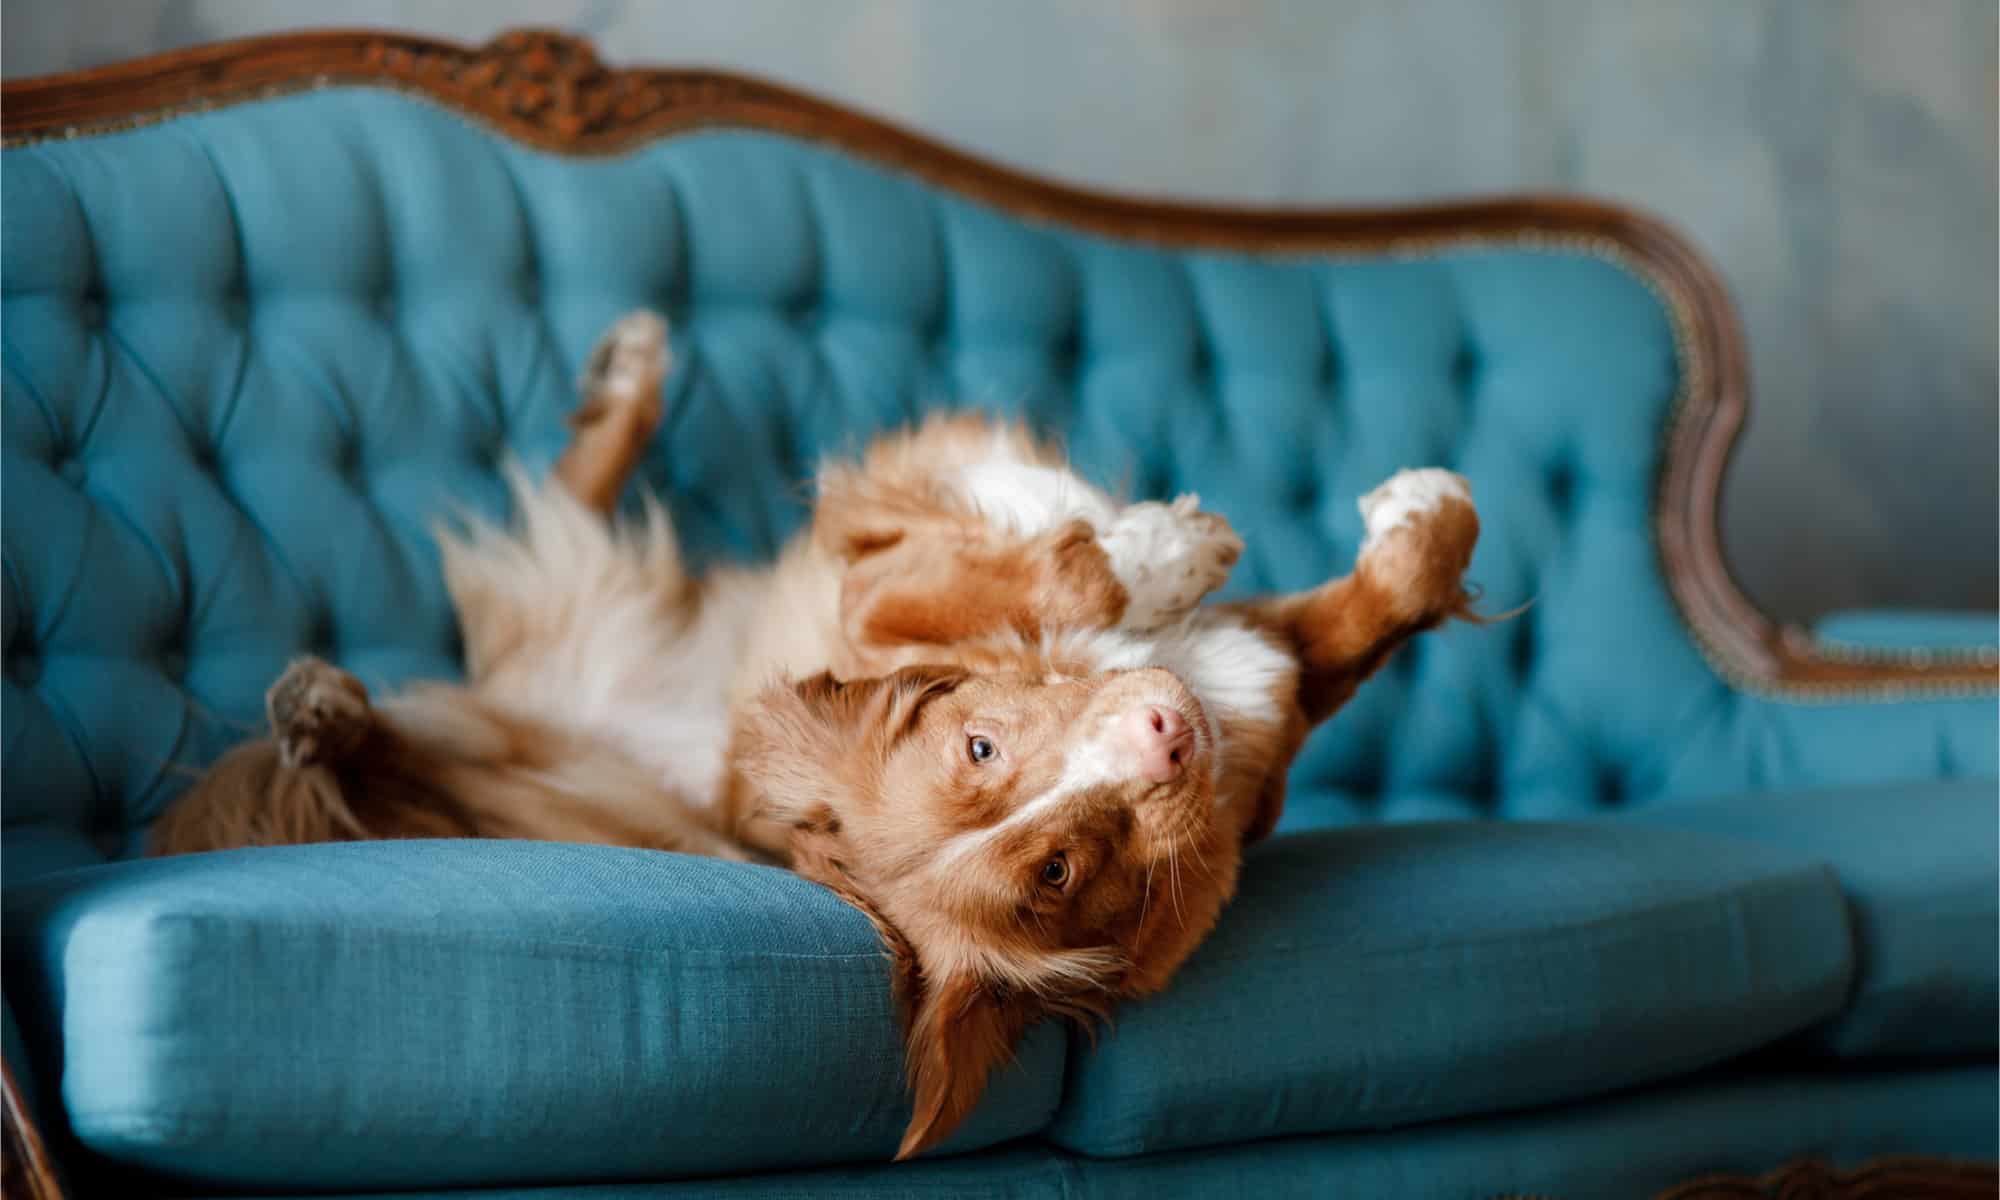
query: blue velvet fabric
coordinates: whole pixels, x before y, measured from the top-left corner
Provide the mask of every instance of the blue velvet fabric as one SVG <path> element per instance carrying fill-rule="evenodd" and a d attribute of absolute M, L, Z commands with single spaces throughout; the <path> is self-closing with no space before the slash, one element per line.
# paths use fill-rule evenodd
<path fill-rule="evenodd" d="M 1991 781 L 1948 781 L 1865 788 L 1740 795 L 1709 801 L 1660 805 L 1626 815 L 1627 825 L 1690 830 L 1788 849 L 1826 863 L 1836 875 L 1852 910 L 1856 966 L 1853 991 L 1837 1018 L 1815 1030 L 1809 1042 L 1816 1053 L 1855 1058 L 1982 1056 L 1990 1062 L 2000 1045 L 2000 800 Z"/>
<path fill-rule="evenodd" d="M 72 1133 L 95 1153 L 169 1178 L 243 1187 L 364 1188 L 672 1176 L 890 1157 L 910 1116 L 885 957 L 867 920 L 824 890 L 783 871 L 665 853 L 518 842 L 402 842 L 218 853 L 61 873 L 7 893 L 5 975 L 30 1039 L 46 1054 L 61 1046 L 61 1090 Z M 945 1151 L 972 1149 L 1040 1130 L 1058 1102 L 1065 1044 L 1055 1025 L 1035 1029 Z"/>
<path fill-rule="evenodd" d="M 499 1190 L 481 1194 L 483 1200 L 688 1200 L 693 1197 L 740 1197 L 750 1200 L 820 1200 L 827 1197 L 878 1200 L 1159 1200 L 1227 1197 L 1320 1200 L 1328 1196 L 1476 1200 L 1513 1196 L 1592 1200 L 1633 1200 L 1717 1172 L 1760 1174 L 1777 1163 L 1809 1158 L 1844 1167 L 1889 1154 L 1915 1153 L 1990 1161 L 2000 1120 L 2000 1080 L 1990 1065 L 1876 1075 L 1744 1074 L 1699 1078 L 1686 1084 L 1525 1113 L 1376 1132 L 1297 1138 L 1120 1160 L 1094 1160 L 1026 1144 L 977 1156 L 889 1166 L 850 1167 L 689 1182 Z M 446 1200 L 448 1193 L 403 1193 L 372 1200 Z"/>
<path fill-rule="evenodd" d="M 1092 1156 L 1124 1156 L 1299 1133 L 1378 1128 L 1568 1099 L 1685 1073 L 1759 1046 L 1832 1015 L 1846 996 L 1852 969 L 1848 924 L 1829 873 L 1807 856 L 1709 837 L 1599 825 L 1436 823 L 1284 837 L 1258 850 L 1246 865 L 1241 892 L 1213 936 L 1160 996 L 1126 1005 L 1094 1051 L 1075 1045 L 1062 1105 L 1046 1136 L 1060 1146 Z"/>
<path fill-rule="evenodd" d="M 376 685 L 456 670 L 456 636 L 425 525 L 451 502 L 494 511 L 504 500 L 494 465 L 509 450 L 542 461 L 560 444 L 576 366 L 610 319 L 639 304 L 665 309 L 677 328 L 669 417 L 645 465 L 697 560 L 768 556 L 801 518 L 811 463 L 936 404 L 976 404 L 1023 415 L 1068 438 L 1080 467 L 1142 496 L 1196 489 L 1247 535 L 1231 594 L 1306 587 L 1345 569 L 1362 533 L 1353 498 L 1399 466 L 1446 463 L 1473 479 L 1487 528 L 1472 572 L 1494 610 L 1536 600 L 1520 620 L 1424 640 L 1310 745 L 1297 767 L 1299 826 L 1388 817 L 1579 814 L 1680 793 L 1997 772 L 1991 705 L 1974 702 L 1799 707 L 1738 694 L 1691 646 L 1662 580 L 1648 525 L 1659 442 L 1680 377 L 1670 322 L 1652 290 L 1618 263 L 1569 246 L 1446 245 L 1422 254 L 1307 256 L 1168 251 L 1024 223 L 824 148 L 760 132 L 694 131 L 612 159 L 564 159 L 520 148 L 410 97 L 334 88 L 99 137 L 7 150 L 0 175 L 4 301 L 4 714 L 6 821 L 77 828 L 118 853 L 202 764 L 257 721 L 261 691 L 292 653 L 330 654 Z"/>

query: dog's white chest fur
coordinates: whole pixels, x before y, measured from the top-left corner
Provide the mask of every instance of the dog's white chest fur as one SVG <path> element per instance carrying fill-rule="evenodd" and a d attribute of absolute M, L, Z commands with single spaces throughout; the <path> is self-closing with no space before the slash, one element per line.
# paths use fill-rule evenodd
<path fill-rule="evenodd" d="M 1199 511 L 1198 496 L 1184 495 L 1169 504 L 1150 501 L 1119 507 L 1106 494 L 1067 470 L 1024 461 L 1005 442 L 997 444 L 992 457 L 965 467 L 956 482 L 962 494 L 985 519 L 1024 537 L 1038 536 L 1078 519 L 1093 527 L 1113 573 L 1128 595 L 1122 628 L 1157 632 L 1185 619 L 1205 596 L 1223 583 L 1243 546 L 1225 523 Z"/>
<path fill-rule="evenodd" d="M 964 467 L 958 482 L 961 492 L 985 518 L 997 526 L 1030 538 L 1073 520 L 1082 519 L 1101 531 L 1111 524 L 1117 512 L 1107 496 L 1066 470 L 1022 461 L 1003 446 L 989 459 Z"/>

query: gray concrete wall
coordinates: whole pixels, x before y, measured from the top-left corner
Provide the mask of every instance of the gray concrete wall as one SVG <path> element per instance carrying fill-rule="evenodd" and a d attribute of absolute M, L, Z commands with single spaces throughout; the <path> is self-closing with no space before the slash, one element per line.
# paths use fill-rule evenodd
<path fill-rule="evenodd" d="M 496 0 L 479 4 L 364 1 L 341 5 L 339 21 L 481 40 L 510 24 L 555 25 L 590 35 L 611 60 L 715 64 L 754 71 L 863 107 L 1011 164 L 1091 186 L 1221 200 L 1318 204 L 1537 189 L 1581 190 L 1644 205 L 1684 228 L 1721 265 L 1746 319 L 1754 371 L 1753 423 L 1732 472 L 1724 504 L 1725 541 L 1740 579 L 1770 611 L 1799 620 L 1841 607 L 1908 604 L 1993 609 L 2000 599 L 1995 546 L 2000 543 L 2000 407 L 1996 407 L 1996 7 L 1992 0 L 1051 0 Z M 308 0 L 7 0 L 0 44 L 8 77 L 78 67 L 196 42 L 326 22 L 328 6 Z"/>

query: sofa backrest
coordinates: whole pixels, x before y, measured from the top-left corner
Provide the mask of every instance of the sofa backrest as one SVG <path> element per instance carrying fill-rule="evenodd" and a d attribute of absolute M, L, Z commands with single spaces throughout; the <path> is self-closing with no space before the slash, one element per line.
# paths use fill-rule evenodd
<path fill-rule="evenodd" d="M 1527 205 L 1259 222 L 1097 200 L 1022 181 L 1008 204 L 942 177 L 1007 178 L 859 120 L 803 130 L 795 107 L 742 105 L 598 156 L 550 153 L 423 98 L 371 86 L 331 86 L 74 138 L 19 143 L 4 152 L 5 817 L 10 828 L 61 827 L 122 851 L 204 762 L 259 724 L 261 692 L 292 654 L 334 656 L 376 686 L 457 671 L 455 631 L 426 526 L 454 505 L 497 512 L 505 456 L 545 464 L 561 443 L 576 370 L 596 334 L 628 308 L 662 309 L 675 329 L 668 418 L 643 468 L 698 561 L 767 558 L 802 519 L 813 463 L 938 405 L 1011 412 L 1063 437 L 1083 470 L 1140 498 L 1195 490 L 1249 542 L 1228 594 L 1303 588 L 1347 570 L 1362 532 L 1354 498 L 1398 467 L 1442 463 L 1471 477 L 1486 528 L 1472 573 L 1490 613 L 1533 603 L 1513 621 L 1444 631 L 1407 651 L 1312 743 L 1296 768 L 1289 825 L 1411 817 L 1578 813 L 1684 786 L 1686 772 L 1746 776 L 1755 753 L 1721 725 L 1692 754 L 1659 735 L 1726 719 L 1734 690 L 1697 650 L 1663 572 L 1655 497 L 1680 484 L 1661 451 L 1677 412 L 1718 420 L 1710 400 L 1731 366 L 1690 357 L 1734 337 L 1726 307 L 1697 310 L 1671 260 L 1686 249 L 1646 221 L 1586 205 Z"/>

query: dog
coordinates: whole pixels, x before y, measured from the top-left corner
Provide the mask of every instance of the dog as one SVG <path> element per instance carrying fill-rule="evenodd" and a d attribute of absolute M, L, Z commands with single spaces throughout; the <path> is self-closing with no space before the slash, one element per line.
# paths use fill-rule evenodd
<path fill-rule="evenodd" d="M 1158 992 L 1208 933 L 1235 887 L 1245 846 L 1269 833 L 1282 811 L 1287 768 L 1305 740 L 1408 638 L 1454 618 L 1476 620 L 1463 582 L 1480 526 L 1464 480 L 1442 469 L 1403 471 L 1360 500 L 1368 532 L 1352 574 L 1302 593 L 1231 604 L 1204 604 L 1243 550 L 1227 522 L 1187 499 L 1122 505 L 1069 470 L 1057 449 L 1019 428 L 975 415 L 936 417 L 823 469 L 811 524 L 765 569 L 721 568 L 697 580 L 683 567 L 666 512 L 648 497 L 638 522 L 611 519 L 631 471 L 662 417 L 666 326 L 643 312 L 620 321 L 589 358 L 572 438 L 545 482 L 510 470 L 516 517 L 508 530 L 472 519 L 438 528 L 445 578 L 465 636 L 467 683 L 419 685 L 379 699 L 331 663 L 295 662 L 267 697 L 273 735 L 231 750 L 157 825 L 157 852 L 377 837 L 490 836 L 601 842 L 775 862 L 827 886 L 868 916 L 887 947 L 903 1012 L 913 1111 L 897 1159 L 931 1148 L 960 1123 L 1029 1023 L 1050 1014 L 1092 1022 L 1119 1000 Z"/>

